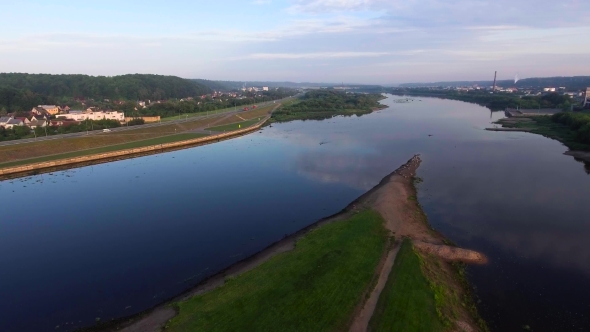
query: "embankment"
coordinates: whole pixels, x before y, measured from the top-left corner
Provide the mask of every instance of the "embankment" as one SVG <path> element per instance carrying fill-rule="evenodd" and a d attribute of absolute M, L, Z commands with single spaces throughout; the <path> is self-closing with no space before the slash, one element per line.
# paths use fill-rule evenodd
<path fill-rule="evenodd" d="M 270 118 L 267 115 L 264 119 L 250 127 L 246 128 L 198 138 L 175 142 L 154 145 L 137 148 L 115 151 L 57 160 L 4 168 L 0 169 L 0 180 L 6 178 L 13 178 L 41 172 L 44 170 L 53 170 L 61 168 L 70 168 L 79 165 L 87 165 L 107 161 L 125 159 L 140 156 L 168 151 L 181 148 L 211 143 L 246 134 L 258 129 Z"/>

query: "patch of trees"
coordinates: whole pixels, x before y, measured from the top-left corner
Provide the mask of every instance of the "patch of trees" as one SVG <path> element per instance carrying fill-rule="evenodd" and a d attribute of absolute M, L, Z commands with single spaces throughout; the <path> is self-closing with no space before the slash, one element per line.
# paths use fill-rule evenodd
<path fill-rule="evenodd" d="M 173 76 L 133 74 L 109 77 L 101 76 L 71 75 L 28 74 L 18 73 L 0 73 L 0 112 L 29 111 L 32 107 L 42 104 L 63 104 L 73 99 L 116 100 L 161 100 L 175 98 L 195 97 L 210 93 L 211 89 L 197 82 Z"/>
<path fill-rule="evenodd" d="M 552 121 L 566 125 L 573 131 L 575 132 L 576 138 L 579 142 L 590 144 L 590 114 L 586 113 L 563 112 L 563 113 L 554 114 L 551 118 Z"/>
<path fill-rule="evenodd" d="M 284 107 L 281 111 L 304 112 L 321 112 L 347 110 L 364 110 L 369 111 L 372 109 L 380 106 L 379 101 L 384 98 L 379 94 L 372 94 L 350 93 L 342 92 L 334 90 L 323 89 L 308 92 L 301 98 L 301 102 Z"/>

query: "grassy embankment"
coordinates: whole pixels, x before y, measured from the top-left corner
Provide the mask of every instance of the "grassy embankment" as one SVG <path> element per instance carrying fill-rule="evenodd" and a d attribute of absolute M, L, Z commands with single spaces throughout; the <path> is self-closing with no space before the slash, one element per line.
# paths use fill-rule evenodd
<path fill-rule="evenodd" d="M 247 122 L 267 115 L 276 105 L 266 107 L 225 117 L 221 115 L 204 119 L 190 119 L 184 122 L 145 128 L 138 128 L 120 132 L 114 132 L 95 135 L 35 142 L 0 147 L 0 168 L 74 157 L 114 151 L 180 141 L 205 136 L 201 133 L 190 133 L 190 131 L 205 128 L 213 124 L 218 125 Z M 242 124 L 242 128 L 247 127 Z"/>
<path fill-rule="evenodd" d="M 176 142 L 207 136 L 206 134 L 192 133 L 186 133 L 184 134 L 172 135 L 145 140 L 116 145 L 104 146 L 104 147 L 54 155 L 50 155 L 41 157 L 15 161 L 0 164 L 0 168 L 17 166 L 29 164 L 77 157 L 129 149 L 144 147 L 154 145 Z"/>
<path fill-rule="evenodd" d="M 298 241 L 294 250 L 277 255 L 254 269 L 227 281 L 225 285 L 210 292 L 190 299 L 185 302 L 178 303 L 179 315 L 169 322 L 167 331 L 313 331 L 344 330 L 349 323 L 351 315 L 372 282 L 375 270 L 388 244 L 389 239 L 380 215 L 371 211 L 364 211 L 347 220 L 329 223 L 310 232 Z"/>
<path fill-rule="evenodd" d="M 180 314 L 168 323 L 166 331 L 323 331 L 346 330 L 358 305 L 363 303 L 369 291 L 374 287 L 376 278 L 375 271 L 383 254 L 390 246 L 392 241 L 379 214 L 369 209 L 346 220 L 330 223 L 313 230 L 298 241 L 294 250 L 280 254 L 252 270 L 226 281 L 225 285 L 212 291 L 176 304 Z M 443 331 L 447 326 L 442 315 L 438 313 L 437 296 L 445 296 L 444 291 L 439 295 L 423 271 L 423 260 L 413 250 L 411 244 L 407 239 L 402 246 L 385 290 L 379 301 L 379 313 L 371 320 L 371 329 L 378 331 L 392 330 L 407 331 Z"/>
<path fill-rule="evenodd" d="M 497 123 L 504 127 L 526 129 L 530 132 L 560 141 L 565 145 L 572 150 L 577 150 L 590 151 L 590 144 L 588 140 L 585 136 L 584 127 L 590 128 L 590 114 L 578 113 L 575 116 L 581 119 L 577 124 L 572 121 L 568 124 L 564 118 L 562 123 L 558 120 L 564 115 L 556 116 L 540 116 L 522 117 L 501 119 Z M 568 112 L 563 114 L 572 114 Z"/>
<path fill-rule="evenodd" d="M 421 257 L 414 251 L 410 240 L 405 239 L 402 244 L 385 287 L 382 292 L 369 325 L 369 331 L 442 331 L 446 328 L 437 315 L 435 297 L 427 279 L 421 272 Z"/>

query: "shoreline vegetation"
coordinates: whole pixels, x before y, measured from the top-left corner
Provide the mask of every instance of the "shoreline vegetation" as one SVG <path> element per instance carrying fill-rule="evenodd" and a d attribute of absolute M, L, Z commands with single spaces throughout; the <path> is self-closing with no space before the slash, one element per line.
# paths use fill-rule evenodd
<path fill-rule="evenodd" d="M 583 112 L 564 112 L 548 116 L 528 116 L 507 118 L 499 120 L 495 123 L 502 125 L 502 128 L 488 128 L 488 130 L 505 131 L 521 131 L 541 135 L 553 139 L 558 140 L 570 149 L 565 154 L 570 155 L 579 160 L 590 163 L 590 114 Z"/>
<path fill-rule="evenodd" d="M 330 118 L 337 115 L 348 116 L 356 115 L 359 116 L 371 113 L 376 110 L 386 108 L 386 106 L 379 103 L 379 101 L 386 98 L 381 94 L 348 93 L 330 89 L 321 89 L 307 92 L 306 94 L 293 102 L 285 105 L 273 113 L 271 118 L 271 122 L 286 122 L 296 120 L 321 120 Z"/>
<path fill-rule="evenodd" d="M 342 330 L 357 331 L 389 331 L 401 326 L 403 331 L 489 331 L 485 323 L 478 315 L 464 271 L 465 264 L 486 264 L 486 257 L 480 253 L 452 246 L 444 237 L 432 229 L 416 198 L 416 183 L 420 182 L 415 173 L 421 162 L 419 156 L 415 156 L 386 177 L 376 186 L 351 203 L 339 213 L 319 221 L 210 277 L 191 290 L 173 300 L 134 316 L 95 326 L 83 331 L 175 331 L 253 331 L 257 330 L 308 331 Z"/>

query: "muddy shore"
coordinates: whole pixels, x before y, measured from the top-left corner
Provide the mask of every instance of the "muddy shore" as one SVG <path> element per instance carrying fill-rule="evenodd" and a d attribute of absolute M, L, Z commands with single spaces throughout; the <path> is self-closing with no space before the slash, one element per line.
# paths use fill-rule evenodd
<path fill-rule="evenodd" d="M 172 304 L 212 290 L 223 285 L 227 278 L 241 274 L 258 266 L 277 254 L 293 249 L 297 241 L 311 230 L 329 223 L 347 219 L 363 209 L 372 209 L 380 213 L 386 222 L 386 227 L 397 241 L 406 238 L 411 239 L 415 247 L 424 254 L 440 259 L 443 263 L 458 262 L 481 264 L 486 262 L 485 256 L 476 252 L 447 245 L 443 236 L 432 229 L 428 224 L 424 214 L 416 199 L 416 189 L 414 185 L 416 171 L 422 161 L 417 154 L 406 163 L 384 178 L 373 188 L 355 200 L 337 214 L 324 218 L 305 228 L 276 242 L 259 252 L 231 266 L 204 280 L 195 287 L 153 308 L 133 316 L 124 318 L 97 326 L 79 330 L 78 331 L 108 332 L 113 331 L 140 332 L 161 332 L 167 322 L 177 314 Z M 392 267 L 398 248 L 397 244 L 385 252 L 375 274 L 378 281 L 364 302 L 359 304 L 359 308 L 351 319 L 351 331 L 365 331 L 383 286 Z M 456 325 L 457 331 L 478 331 L 477 324 L 467 309 L 459 315 Z M 464 286 L 454 281 L 450 288 L 459 293 L 465 293 Z M 447 273 L 452 273 L 450 265 L 445 267 Z"/>

